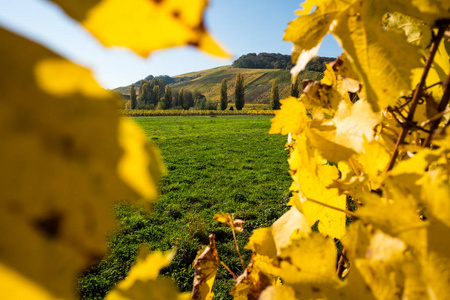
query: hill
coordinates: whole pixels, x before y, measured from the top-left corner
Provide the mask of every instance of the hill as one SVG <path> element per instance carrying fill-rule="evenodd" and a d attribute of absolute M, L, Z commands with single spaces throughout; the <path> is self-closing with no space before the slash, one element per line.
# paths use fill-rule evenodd
<path fill-rule="evenodd" d="M 245 99 L 246 103 L 269 103 L 270 91 L 272 84 L 275 80 L 278 81 L 280 97 L 284 98 L 289 96 L 290 84 L 291 77 L 288 69 L 266 69 L 244 68 L 238 68 L 231 66 L 223 66 L 216 68 L 188 73 L 172 77 L 170 84 L 175 93 L 181 88 L 188 89 L 192 91 L 198 91 L 212 101 L 219 101 L 220 87 L 221 81 L 225 78 L 228 82 L 228 97 L 229 101 L 234 102 L 234 91 L 236 74 L 243 73 L 245 80 Z M 304 71 L 299 74 L 300 81 L 303 79 L 309 79 L 318 80 L 323 76 L 324 62 L 333 60 L 330 58 L 319 58 L 319 57 L 310 62 Z M 129 95 L 129 87 L 121 87 L 113 90 L 124 95 Z M 139 82 L 134 85 L 138 88 Z M 240 58 L 241 62 L 246 60 Z"/>

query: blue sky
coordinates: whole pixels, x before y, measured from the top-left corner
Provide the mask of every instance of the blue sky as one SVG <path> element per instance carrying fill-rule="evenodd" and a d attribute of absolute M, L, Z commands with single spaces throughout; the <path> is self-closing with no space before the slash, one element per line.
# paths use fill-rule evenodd
<path fill-rule="evenodd" d="M 218 59 L 195 49 L 191 47 L 182 47 L 163 50 L 155 52 L 148 58 L 144 59 L 125 49 L 113 48 L 105 48 L 78 24 L 65 16 L 63 12 L 56 6 L 44 0 L 0 0 L 0 26 L 4 27 L 27 37 L 44 45 L 57 53 L 93 70 L 94 75 L 101 85 L 107 88 L 113 88 L 128 85 L 149 75 L 176 75 L 231 64 L 233 60 L 244 54 L 266 52 L 289 54 L 293 43 L 282 41 L 283 34 L 289 21 L 295 19 L 295 10 L 299 9 L 302 0 L 210 0 L 210 5 L 206 12 L 206 25 L 209 31 L 233 56 L 231 60 Z M 336 57 L 343 51 L 331 36 L 325 38 L 319 51 L 319 55 Z"/>

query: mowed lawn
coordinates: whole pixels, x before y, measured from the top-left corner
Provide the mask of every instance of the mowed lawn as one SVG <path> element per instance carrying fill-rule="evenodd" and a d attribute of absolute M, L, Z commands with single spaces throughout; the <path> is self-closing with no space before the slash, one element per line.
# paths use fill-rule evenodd
<path fill-rule="evenodd" d="M 271 116 L 207 116 L 167 117 L 140 117 L 133 119 L 142 126 L 149 138 L 160 148 L 168 173 L 163 177 L 160 189 L 161 195 L 151 216 L 147 216 L 139 209 L 125 205 L 119 205 L 115 208 L 122 227 L 110 238 L 111 256 L 83 278 L 86 290 L 82 292 L 86 298 L 95 298 L 94 295 L 88 296 L 89 285 L 95 283 L 95 276 L 109 276 L 113 279 L 101 279 L 107 284 L 122 277 L 131 264 L 140 243 L 147 243 L 152 250 L 169 250 L 177 247 L 177 254 L 172 264 L 162 272 L 172 277 L 182 291 L 191 291 L 193 276 L 192 262 L 203 245 L 208 245 L 208 234 L 215 234 L 220 259 L 238 275 L 242 272 L 242 266 L 236 251 L 231 230 L 213 219 L 214 214 L 222 212 L 234 213 L 236 218 L 245 219 L 244 232 L 237 234 L 239 247 L 246 263 L 250 261 L 250 251 L 243 249 L 253 230 L 262 227 L 268 227 L 287 210 L 286 204 L 289 200 L 289 188 L 291 181 L 288 171 L 287 154 L 285 150 L 286 136 L 268 134 Z M 215 299 L 232 299 L 228 294 L 234 282 L 233 278 L 221 265 L 214 285 Z"/>

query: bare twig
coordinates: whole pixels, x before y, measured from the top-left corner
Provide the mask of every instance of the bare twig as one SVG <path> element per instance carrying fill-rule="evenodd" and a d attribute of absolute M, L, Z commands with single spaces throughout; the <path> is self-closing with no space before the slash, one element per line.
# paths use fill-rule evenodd
<path fill-rule="evenodd" d="M 426 61 L 425 67 L 422 74 L 420 81 L 415 90 L 412 99 L 411 105 L 406 121 L 412 122 L 414 117 L 415 110 L 422 95 L 423 89 L 425 86 L 426 80 L 437 50 L 447 28 L 447 24 L 440 27 L 437 35 L 435 39 L 429 55 Z M 403 144 L 405 138 L 409 131 L 409 128 L 405 126 L 402 129 L 400 134 L 398 138 L 392 155 L 389 163 L 387 167 L 387 171 L 392 169 L 398 156 L 400 145 Z"/>
<path fill-rule="evenodd" d="M 244 270 L 246 269 L 246 267 L 243 259 L 240 252 L 236 237 L 234 228 L 232 228 L 233 236 L 237 251 L 239 257 Z"/>
<path fill-rule="evenodd" d="M 224 263 L 222 262 L 224 261 L 220 261 L 220 264 L 224 266 L 227 271 L 235 278 L 233 279 L 237 279 L 237 277 L 233 271 Z"/>
<path fill-rule="evenodd" d="M 427 120 L 420 124 L 421 127 L 423 127 L 431 123 L 432 122 L 442 118 L 445 114 L 450 113 L 450 108 L 437 114 L 431 118 Z"/>

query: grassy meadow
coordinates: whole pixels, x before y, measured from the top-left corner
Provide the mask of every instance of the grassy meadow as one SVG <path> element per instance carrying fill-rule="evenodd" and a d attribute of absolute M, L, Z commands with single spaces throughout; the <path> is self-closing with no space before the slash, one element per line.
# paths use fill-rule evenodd
<path fill-rule="evenodd" d="M 79 282 L 79 289 L 84 299 L 101 299 L 111 285 L 124 276 L 133 262 L 140 244 L 145 243 L 153 250 L 169 250 L 177 247 L 177 254 L 172 264 L 162 272 L 173 278 L 181 290 L 190 291 L 192 287 L 193 275 L 192 263 L 198 251 L 204 245 L 208 244 L 208 234 L 215 233 L 220 258 L 236 274 L 242 273 L 242 266 L 237 255 L 231 230 L 213 219 L 214 214 L 224 212 L 234 213 L 236 217 L 246 221 L 244 232 L 238 234 L 238 243 L 247 264 L 250 260 L 250 252 L 244 249 L 248 239 L 254 229 L 269 226 L 287 210 L 286 204 L 289 199 L 289 188 L 291 181 L 288 171 L 287 154 L 284 149 L 286 136 L 268 134 L 271 116 L 195 116 L 185 117 L 175 116 L 134 118 L 144 129 L 148 136 L 161 150 L 168 172 L 163 178 L 160 188 L 161 194 L 151 216 L 147 216 L 141 209 L 124 204 L 117 204 L 116 211 L 121 227 L 110 238 L 111 255 L 83 276 Z M 215 299 L 232 299 L 229 295 L 234 279 L 223 267 L 219 267 L 214 287 Z"/>

